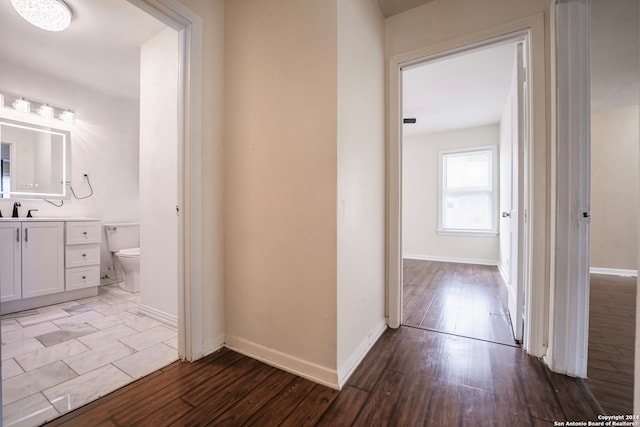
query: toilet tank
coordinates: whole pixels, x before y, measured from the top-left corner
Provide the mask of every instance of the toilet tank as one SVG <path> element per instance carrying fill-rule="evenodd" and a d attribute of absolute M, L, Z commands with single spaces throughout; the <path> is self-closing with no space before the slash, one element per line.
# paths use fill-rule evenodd
<path fill-rule="evenodd" d="M 107 239 L 107 245 L 110 252 L 116 252 L 122 249 L 133 248 L 139 248 L 139 223 L 103 223 Z"/>

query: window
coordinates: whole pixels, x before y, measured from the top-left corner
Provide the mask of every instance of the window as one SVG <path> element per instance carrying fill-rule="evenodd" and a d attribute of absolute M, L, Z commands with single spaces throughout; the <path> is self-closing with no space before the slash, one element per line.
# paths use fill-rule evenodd
<path fill-rule="evenodd" d="M 497 180 L 496 147 L 483 147 L 465 150 L 447 151 L 440 153 L 441 183 L 440 202 L 439 231 L 444 232 L 497 233 L 496 211 L 497 207 L 497 195 L 496 186 Z"/>

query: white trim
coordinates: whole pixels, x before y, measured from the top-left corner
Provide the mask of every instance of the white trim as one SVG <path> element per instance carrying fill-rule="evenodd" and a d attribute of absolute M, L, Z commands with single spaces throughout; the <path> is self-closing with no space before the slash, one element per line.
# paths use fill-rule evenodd
<path fill-rule="evenodd" d="M 269 365 L 334 389 L 339 390 L 340 386 L 338 379 L 338 374 L 336 370 L 321 366 L 271 348 L 250 341 L 240 337 L 227 335 L 225 346 L 232 350 L 252 358 L 263 362 Z"/>
<path fill-rule="evenodd" d="M 523 273 L 526 305 L 525 310 L 525 333 L 524 348 L 530 354 L 541 357 L 545 351 L 546 326 L 545 319 L 547 315 L 545 297 L 548 280 L 547 270 L 546 173 L 544 165 L 534 169 L 534 159 L 544 159 L 546 154 L 546 137 L 545 28 L 544 13 L 540 13 L 475 33 L 390 57 L 387 64 L 387 88 L 388 92 L 387 129 L 387 311 L 389 327 L 398 328 L 402 321 L 402 275 L 401 200 L 402 124 L 401 69 L 417 63 L 489 45 L 526 39 L 528 47 L 528 61 L 530 73 L 529 95 L 530 141 L 526 148 L 528 173 L 524 178 L 528 190 L 525 202 L 527 219 L 526 226 L 521 235 L 526 264 Z"/>
<path fill-rule="evenodd" d="M 590 0 L 561 1 L 553 0 L 551 27 L 554 31 L 552 41 L 554 64 L 551 74 L 553 83 L 552 102 L 554 106 L 552 144 L 555 156 L 552 168 L 555 172 L 554 193 L 555 221 L 552 233 L 554 239 L 552 264 L 553 272 L 550 299 L 549 348 L 546 359 L 551 371 L 583 378 L 587 375 L 588 334 L 589 322 L 589 220 L 581 214 L 589 211 L 590 175 L 590 83 L 589 60 Z"/>
<path fill-rule="evenodd" d="M 178 322 L 177 316 L 162 311 L 144 304 L 139 304 L 139 313 L 145 316 L 161 322 L 166 324 L 174 328 L 177 328 Z"/>
<path fill-rule="evenodd" d="M 403 254 L 403 259 L 423 260 L 428 261 L 448 262 L 455 263 L 470 264 L 479 265 L 498 266 L 498 260 L 485 259 L 452 257 L 440 256 L 425 255 L 417 254 Z"/>
<path fill-rule="evenodd" d="M 178 203 L 181 207 L 180 224 L 178 234 L 179 253 L 184 255 L 178 259 L 178 317 L 178 352 L 180 357 L 193 361 L 203 356 L 201 291 L 202 287 L 201 267 L 202 263 L 202 237 L 201 228 L 202 206 L 201 160 L 202 156 L 202 136 L 201 132 L 202 114 L 201 98 L 202 86 L 202 60 L 203 28 L 202 19 L 176 0 L 127 0 L 181 33 L 179 50 L 180 74 L 178 101 L 179 124 L 178 193 Z"/>
<path fill-rule="evenodd" d="M 338 369 L 338 385 L 340 390 L 343 387 L 355 370 L 365 357 L 371 348 L 377 341 L 387 328 L 386 320 L 381 320 L 367 335 L 367 336 L 340 367 Z"/>
<path fill-rule="evenodd" d="M 589 273 L 591 274 L 612 275 L 616 276 L 631 277 L 638 277 L 638 270 L 624 269 L 601 268 L 597 267 L 590 267 Z"/>

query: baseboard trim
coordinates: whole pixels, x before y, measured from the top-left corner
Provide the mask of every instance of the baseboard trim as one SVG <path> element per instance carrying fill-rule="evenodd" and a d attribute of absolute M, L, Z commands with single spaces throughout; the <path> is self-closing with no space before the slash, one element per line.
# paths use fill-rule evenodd
<path fill-rule="evenodd" d="M 198 359 L 209 355 L 219 350 L 225 346 L 225 340 L 223 334 L 213 339 L 208 339 L 203 342 L 201 354 L 197 356 Z"/>
<path fill-rule="evenodd" d="M 595 267 L 590 267 L 590 273 L 593 274 L 612 275 L 619 276 L 623 276 L 638 277 L 638 270 L 622 269 L 601 268 Z"/>
<path fill-rule="evenodd" d="M 265 363 L 269 365 L 334 389 L 339 390 L 340 388 L 337 371 L 313 363 L 299 358 L 238 337 L 227 335 L 225 345 L 229 349 Z"/>
<path fill-rule="evenodd" d="M 447 257 L 426 255 L 410 254 L 403 254 L 403 259 L 409 259 L 431 261 L 448 262 L 468 264 L 498 266 L 498 260 L 483 259 L 471 258 Z"/>
<path fill-rule="evenodd" d="M 507 286 L 508 288 L 510 285 L 510 281 L 508 276 L 501 263 L 497 265 L 499 273 L 502 277 L 504 282 Z"/>
<path fill-rule="evenodd" d="M 371 348 L 377 341 L 387 328 L 386 319 L 382 319 L 367 335 L 367 336 L 354 351 L 342 366 L 338 370 L 338 381 L 340 389 L 343 387 L 355 370 L 366 356 Z"/>
<path fill-rule="evenodd" d="M 177 328 L 177 316 L 173 315 L 167 313 L 149 306 L 140 303 L 139 308 L 139 313 L 144 315 L 148 317 L 166 324 L 174 328 Z"/>

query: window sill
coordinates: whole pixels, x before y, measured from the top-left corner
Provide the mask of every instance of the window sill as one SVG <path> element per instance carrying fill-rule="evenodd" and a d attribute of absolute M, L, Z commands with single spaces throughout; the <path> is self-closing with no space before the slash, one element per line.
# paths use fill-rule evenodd
<path fill-rule="evenodd" d="M 484 237 L 493 237 L 498 236 L 499 233 L 496 231 L 491 231 L 469 230 L 445 230 L 439 229 L 437 232 L 438 235 L 451 236 Z"/>

